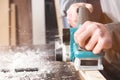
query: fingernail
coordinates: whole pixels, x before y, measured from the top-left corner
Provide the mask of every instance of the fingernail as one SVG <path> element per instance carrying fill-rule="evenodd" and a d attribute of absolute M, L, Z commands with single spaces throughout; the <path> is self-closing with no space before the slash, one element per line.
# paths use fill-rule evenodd
<path fill-rule="evenodd" d="M 96 50 L 93 50 L 94 55 L 95 54 L 96 54 L 100 53 Z"/>
<path fill-rule="evenodd" d="M 90 46 L 86 46 L 84 47 L 88 50 L 90 50 Z"/>

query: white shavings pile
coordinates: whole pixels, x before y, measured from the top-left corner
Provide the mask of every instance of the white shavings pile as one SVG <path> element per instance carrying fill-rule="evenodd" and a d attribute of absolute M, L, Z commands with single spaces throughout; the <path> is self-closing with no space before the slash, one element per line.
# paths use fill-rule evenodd
<path fill-rule="evenodd" d="M 42 67 L 43 68 L 45 62 L 50 62 L 46 59 L 48 59 L 50 55 L 53 56 L 53 52 L 52 55 L 50 51 L 52 50 L 43 51 L 42 52 L 39 48 L 35 50 L 33 49 L 34 50 L 28 49 L 24 51 L 24 47 L 23 49 L 21 48 L 20 50 L 22 49 L 22 51 L 20 51 L 16 52 L 18 51 L 13 51 L 11 50 L 7 52 L 9 53 L 5 52 L 0 52 L 0 72 L 2 68 L 3 69 L 8 69 L 12 70 L 20 68 L 33 68 Z"/>
<path fill-rule="evenodd" d="M 0 80 L 23 80 L 22 77 L 25 78 L 26 78 L 26 75 L 31 77 L 36 78 L 36 79 L 41 77 L 41 74 L 50 74 L 53 70 L 54 72 L 53 67 L 56 67 L 52 65 L 52 67 L 50 61 L 53 60 L 54 53 L 53 53 L 54 51 L 50 49 L 44 50 L 38 49 L 40 48 L 36 49 L 32 49 L 22 48 L 17 48 L 16 50 L 12 50 L 10 49 L 9 51 L 5 51 L 5 52 L 0 51 Z M 26 68 L 38 68 L 38 71 L 28 72 L 15 72 L 15 69 L 21 69 L 21 68 L 25 69 Z M 7 70 L 8 70 L 8 72 L 4 72 Z M 30 80 L 28 79 L 24 79 L 26 80 Z M 52 60 L 51 58 L 52 56 Z"/>

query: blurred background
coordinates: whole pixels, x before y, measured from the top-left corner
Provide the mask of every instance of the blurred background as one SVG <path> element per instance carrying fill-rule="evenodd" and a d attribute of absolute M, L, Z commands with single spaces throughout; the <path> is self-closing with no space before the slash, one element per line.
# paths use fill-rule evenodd
<path fill-rule="evenodd" d="M 0 38 L 0 46 L 8 46 L 25 45 L 38 45 L 47 44 L 54 40 L 55 39 L 55 35 L 58 33 L 57 28 L 57 24 L 55 8 L 54 0 L 0 0 L 0 18 L 1 16 L 0 23 L 0 29 L 1 27 L 0 33 L 1 31 Z"/>

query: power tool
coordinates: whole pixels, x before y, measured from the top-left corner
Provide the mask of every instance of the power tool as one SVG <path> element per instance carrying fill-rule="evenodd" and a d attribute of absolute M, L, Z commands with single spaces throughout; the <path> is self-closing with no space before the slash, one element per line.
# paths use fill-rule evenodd
<path fill-rule="evenodd" d="M 78 10 L 78 26 L 77 24 L 76 28 L 67 28 L 63 29 L 63 35 L 62 40 L 58 41 L 55 42 L 55 50 L 56 60 L 61 61 L 72 61 L 77 69 L 84 70 L 103 70 L 102 59 L 103 53 L 95 54 L 91 51 L 86 50 L 81 48 L 80 46 L 75 43 L 74 38 L 74 34 L 77 29 L 81 27 L 82 24 L 86 21 L 90 20 L 91 17 L 89 16 L 91 15 L 89 10 L 85 7 L 80 7 Z"/>

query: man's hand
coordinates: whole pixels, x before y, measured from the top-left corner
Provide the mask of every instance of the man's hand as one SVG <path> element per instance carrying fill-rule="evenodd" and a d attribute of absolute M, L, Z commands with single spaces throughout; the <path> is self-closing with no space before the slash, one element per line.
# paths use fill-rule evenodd
<path fill-rule="evenodd" d="M 103 24 L 95 22 L 87 21 L 75 32 L 74 37 L 76 43 L 80 45 L 79 46 L 88 50 L 94 51 L 92 52 L 96 54 L 99 53 L 103 50 L 108 49 L 112 47 L 112 39 L 110 34 L 108 30 Z"/>
<path fill-rule="evenodd" d="M 73 3 L 67 11 L 67 19 L 68 25 L 69 23 L 72 27 L 76 27 L 76 26 L 78 22 L 78 16 L 77 9 L 82 6 L 86 7 L 92 14 L 93 9 L 92 5 L 87 3 L 74 3 L 74 5 Z"/>

